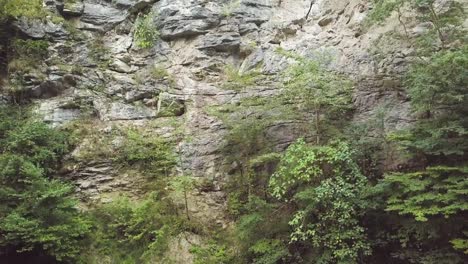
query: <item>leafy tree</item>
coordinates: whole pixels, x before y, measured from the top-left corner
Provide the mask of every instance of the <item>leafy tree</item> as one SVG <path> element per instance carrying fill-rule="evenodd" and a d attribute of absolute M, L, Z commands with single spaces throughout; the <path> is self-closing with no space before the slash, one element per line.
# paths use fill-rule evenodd
<path fill-rule="evenodd" d="M 228 263 L 232 261 L 232 256 L 231 256 L 228 248 L 224 245 L 220 245 L 215 241 L 209 241 L 208 245 L 200 246 L 193 246 L 190 251 L 194 256 L 194 264 L 221 264 Z"/>
<path fill-rule="evenodd" d="M 69 185 L 48 177 L 54 171 L 60 159 L 67 151 L 66 135 L 59 131 L 47 127 L 44 123 L 26 120 L 22 120 L 28 115 L 10 109 L 0 108 L 0 136 L 0 197 L 0 255 L 14 251 L 18 252 L 39 251 L 53 257 L 58 260 L 76 260 L 82 248 L 81 241 L 89 232 L 91 225 L 76 207 L 77 201 L 71 197 L 73 188 Z"/>
<path fill-rule="evenodd" d="M 352 108 L 351 102 L 352 86 L 349 81 L 338 74 L 324 69 L 325 64 L 330 60 L 326 56 L 318 59 L 307 59 L 281 50 L 280 53 L 296 60 L 298 62 L 292 65 L 285 73 L 285 98 L 292 103 L 297 105 L 298 110 L 307 112 L 312 111 L 314 115 L 313 128 L 315 132 L 316 144 L 318 145 L 325 142 L 326 130 L 326 125 L 331 125 L 336 116 L 345 116 Z M 328 120 L 328 124 L 324 123 Z"/>
<path fill-rule="evenodd" d="M 170 185 L 177 195 L 182 195 L 184 200 L 186 217 L 190 220 L 188 201 L 188 193 L 193 190 L 195 186 L 195 182 L 193 178 L 189 176 L 184 175 L 182 176 L 177 176 L 171 181 L 169 185 Z"/>
<path fill-rule="evenodd" d="M 394 135 L 394 139 L 400 142 L 410 153 L 437 156 L 463 155 L 468 148 L 468 117 L 468 94 L 466 90 L 468 83 L 468 46 L 465 45 L 462 49 L 451 51 L 442 51 L 435 53 L 427 63 L 419 63 L 413 66 L 409 72 L 406 83 L 411 100 L 412 107 L 416 114 L 420 117 L 415 126 L 408 131 Z"/>
<path fill-rule="evenodd" d="M 236 224 L 235 234 L 236 238 L 236 242 L 242 255 L 243 263 L 259 263 L 271 264 L 291 260 L 291 255 L 287 247 L 287 235 L 289 230 L 287 222 L 289 216 L 288 212 L 280 211 L 279 205 L 270 203 L 256 196 L 252 196 L 248 202 L 244 205 L 246 213 L 241 216 L 239 220 Z"/>
<path fill-rule="evenodd" d="M 395 211 L 401 214 L 407 214 L 411 215 L 418 221 L 427 221 L 429 216 L 440 215 L 448 218 L 453 215 L 460 213 L 468 209 L 468 202 L 463 198 L 468 192 L 468 167 L 455 167 L 438 166 L 434 167 L 429 167 L 422 171 L 406 173 L 393 173 L 384 178 L 380 184 L 390 185 L 389 196 L 387 200 L 387 211 Z"/>
<path fill-rule="evenodd" d="M 467 227 L 465 223 L 467 205 L 465 201 L 467 186 L 466 154 L 468 149 L 467 140 L 468 119 L 466 117 L 468 112 L 466 87 L 468 83 L 467 74 L 467 45 L 459 47 L 455 46 L 451 49 L 443 49 L 429 55 L 429 59 L 414 63 L 411 67 L 405 82 L 414 112 L 417 119 L 411 128 L 393 133 L 390 138 L 404 149 L 415 159 L 417 166 L 408 171 L 388 173 L 375 188 L 383 200 L 383 204 L 377 207 L 387 211 L 386 217 L 387 225 L 379 239 L 384 237 L 388 246 L 385 250 L 390 251 L 393 257 L 412 263 L 463 263 L 466 258 L 463 253 L 466 249 L 466 233 Z"/>
<path fill-rule="evenodd" d="M 380 23 L 384 21 L 394 12 L 397 12 L 399 21 L 404 28 L 407 39 L 411 39 L 407 27 L 407 22 L 402 19 L 402 11 L 404 7 L 409 7 L 418 14 L 417 19 L 422 22 L 429 22 L 433 25 L 432 29 L 416 39 L 413 44 L 418 47 L 417 53 L 425 53 L 435 51 L 434 47 L 439 47 L 446 48 L 448 43 L 452 42 L 458 38 L 464 38 L 467 32 L 459 27 L 464 21 L 465 12 L 462 5 L 457 1 L 452 0 L 448 1 L 449 6 L 448 10 L 442 13 L 437 11 L 437 0 L 374 0 L 374 7 L 366 20 L 366 24 L 370 25 L 376 22 Z"/>
<path fill-rule="evenodd" d="M 277 263 L 282 260 L 290 254 L 287 249 L 284 245 L 282 241 L 277 239 L 264 239 L 255 243 L 248 251 L 255 256 L 252 263 L 257 264 L 273 264 Z"/>
<path fill-rule="evenodd" d="M 367 182 L 365 178 L 360 172 L 358 166 L 352 159 L 352 152 L 345 143 L 337 143 L 331 146 L 309 147 L 303 140 L 299 140 L 288 148 L 270 182 L 272 194 L 279 199 L 293 202 L 298 209 L 289 223 L 293 229 L 291 236 L 291 241 L 310 241 L 317 258 L 317 263 L 328 263 L 332 262 L 347 263 L 355 263 L 364 255 L 369 254 L 369 247 L 363 227 L 359 224 L 359 217 L 364 206 L 362 194 Z"/>
<path fill-rule="evenodd" d="M 379 224 L 386 228 L 369 225 L 372 230 L 379 229 L 371 235 L 375 238 L 374 251 L 383 252 L 390 255 L 389 257 L 411 263 L 463 263 L 463 253 L 464 249 L 463 245 L 466 241 L 466 230 L 467 226 L 465 221 L 467 204 L 464 198 L 468 190 L 466 168 L 441 166 L 433 166 L 421 171 L 411 172 L 397 172 L 388 174 L 372 190 L 376 193 L 366 198 L 374 202 L 377 209 L 376 213 L 371 212 L 368 218 L 370 223 Z M 385 213 L 377 210 L 385 210 Z"/>
<path fill-rule="evenodd" d="M 172 205 L 163 192 L 155 192 L 150 194 L 144 199 L 140 201 L 133 201 L 125 197 L 120 197 L 108 204 L 101 205 L 91 210 L 90 214 L 95 225 L 95 230 L 89 237 L 89 246 L 86 250 L 84 259 L 85 263 L 102 263 L 102 258 L 107 258 L 113 263 L 154 263 L 154 259 L 163 260 L 162 257 L 166 251 L 170 237 L 183 231 L 183 227 L 186 223 L 181 218 L 177 217 Z"/>

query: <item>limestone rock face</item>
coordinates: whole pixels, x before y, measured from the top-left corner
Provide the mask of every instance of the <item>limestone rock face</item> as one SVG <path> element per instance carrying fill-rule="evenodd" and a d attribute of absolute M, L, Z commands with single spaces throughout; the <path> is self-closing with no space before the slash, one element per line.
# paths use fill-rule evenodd
<path fill-rule="evenodd" d="M 20 19 L 20 20 L 13 22 L 16 29 L 30 38 L 35 39 L 40 39 L 48 37 L 51 37 L 55 39 L 64 39 L 68 34 L 62 26 L 49 21 L 45 22 L 37 20 Z"/>
<path fill-rule="evenodd" d="M 80 1 L 78 1 L 73 3 L 69 2 L 65 2 L 62 11 L 62 13 L 67 16 L 79 16 L 83 14 L 84 10 L 84 3 Z"/>
<path fill-rule="evenodd" d="M 87 113 L 106 128 L 116 125 L 134 126 L 151 129 L 151 133 L 176 140 L 180 159 L 177 171 L 189 171 L 193 176 L 209 180 L 216 187 L 192 194 L 197 205 L 193 214 L 207 222 L 223 226 L 227 223 L 222 213 L 226 206 L 222 186 L 230 178 L 229 171 L 234 165 L 222 153 L 228 129 L 222 120 L 210 112 L 214 107 L 239 105 L 240 101 L 247 98 L 268 98 L 279 93 L 283 87 L 279 75 L 293 62 L 278 53 L 279 49 L 293 51 L 304 57 L 312 58 L 318 54 L 330 54 L 334 60 L 327 66 L 332 70 L 343 73 L 355 82 L 353 122 L 366 122 L 375 116 L 377 109 L 386 108 L 384 119 L 386 132 L 408 126 L 412 121 L 408 99 L 399 82 L 414 54 L 411 45 L 383 38 L 390 32 L 403 32 L 397 20 L 391 19 L 383 25 L 376 25 L 364 31 L 362 24 L 371 7 L 369 0 L 315 0 L 306 20 L 311 2 L 302 0 L 251 0 L 229 1 L 191 0 L 78 0 L 74 3 L 61 5 L 56 0 L 47 5 L 59 10 L 67 20 L 67 24 L 38 21 L 15 21 L 15 28 L 27 38 L 38 39 L 50 39 L 49 56 L 38 70 L 40 74 L 31 73 L 25 77 L 28 93 L 37 106 L 37 110 L 45 120 L 55 126 L 65 125 Z M 96 199 L 114 191 L 131 192 L 139 186 L 130 174 L 119 174 L 116 164 L 101 159 L 97 164 L 82 162 L 70 169 L 68 174 L 75 182 L 80 194 Z M 281 151 L 300 136 L 300 120 L 278 120 L 265 131 L 275 150 Z M 160 37 L 151 48 L 143 49 L 135 44 L 135 20 L 141 11 L 155 13 L 153 24 Z M 228 65 L 238 69 L 241 74 L 256 71 L 266 78 L 235 89 L 228 89 L 224 86 Z M 414 24 L 409 27 L 410 33 L 415 36 L 428 29 L 432 25 Z M 173 241 L 178 247 L 185 248 L 186 240 Z M 443 11 L 445 1 L 438 1 Z"/>
<path fill-rule="evenodd" d="M 196 1 L 178 0 L 163 0 L 158 2 L 153 6 L 152 11 L 157 13 L 158 15 L 155 22 L 159 29 L 162 38 L 169 40 L 179 38 L 187 38 L 207 33 L 212 28 L 219 24 L 220 20 L 220 15 L 209 8 L 206 1 L 194 0 Z"/>
<path fill-rule="evenodd" d="M 127 17 L 127 11 L 118 9 L 112 6 L 108 5 L 101 4 L 97 4 L 85 2 L 82 16 L 80 18 L 81 22 L 84 22 L 83 29 L 92 29 L 94 28 L 99 29 L 106 30 L 111 28 L 119 23 L 123 22 Z M 88 27 L 87 24 L 93 25 Z"/>

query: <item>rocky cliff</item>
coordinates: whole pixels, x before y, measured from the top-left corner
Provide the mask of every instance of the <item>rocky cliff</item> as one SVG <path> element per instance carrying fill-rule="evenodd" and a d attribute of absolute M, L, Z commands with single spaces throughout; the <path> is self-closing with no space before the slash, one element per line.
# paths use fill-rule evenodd
<path fill-rule="evenodd" d="M 326 65 L 331 70 L 345 74 L 354 84 L 354 110 L 352 120 L 356 122 L 366 122 L 382 108 L 386 109 L 383 119 L 386 132 L 407 126 L 412 120 L 409 109 L 409 102 L 400 83 L 401 76 L 415 52 L 408 41 L 389 37 L 393 34 L 409 34 L 410 38 L 427 30 L 427 25 L 418 23 L 411 12 L 395 15 L 381 25 L 365 26 L 365 20 L 372 7 L 372 0 L 217 0 L 83 0 L 71 1 L 47 0 L 43 2 L 54 15 L 42 20 L 20 20 L 14 22 L 5 37 L 20 36 L 24 38 L 49 40 L 48 55 L 36 68 L 23 76 L 24 91 L 21 96 L 33 101 L 36 113 L 53 126 L 79 125 L 86 128 L 87 132 L 65 163 L 62 173 L 76 184 L 78 194 L 86 202 L 105 202 L 121 192 L 138 198 L 144 191 L 145 173 L 129 169 L 123 170 L 112 158 L 112 149 L 117 148 L 122 140 L 119 131 L 129 127 L 135 127 L 147 135 L 156 135 L 174 141 L 179 159 L 176 174 L 189 174 L 209 182 L 210 187 L 195 191 L 191 196 L 193 214 L 203 221 L 227 225 L 224 214 L 226 199 L 223 186 L 236 164 L 226 158 L 222 151 L 228 127 L 213 111 L 219 107 L 238 105 L 247 98 L 268 98 L 277 95 L 282 89 L 281 74 L 292 61 L 278 52 L 279 48 L 306 57 L 313 57 L 324 53 L 332 55 L 332 62 Z M 268 137 L 277 150 L 283 150 L 301 134 L 297 119 L 278 119 L 267 128 Z M 153 47 L 140 48 L 135 38 L 136 22 L 143 17 L 142 13 L 150 13 L 150 24 L 157 29 L 159 36 Z M 254 71 L 263 77 L 252 82 L 226 87 L 228 69 L 241 76 Z M 395 161 L 385 161 L 385 166 L 399 166 Z M 437 7 L 443 10 L 445 1 L 440 0 Z M 399 20 L 405 20 L 407 26 L 402 26 Z"/>

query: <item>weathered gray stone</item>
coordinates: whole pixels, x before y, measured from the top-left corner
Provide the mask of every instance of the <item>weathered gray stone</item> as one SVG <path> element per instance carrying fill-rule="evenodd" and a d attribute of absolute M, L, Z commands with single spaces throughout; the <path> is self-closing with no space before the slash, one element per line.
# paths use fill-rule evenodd
<path fill-rule="evenodd" d="M 50 124 L 53 126 L 59 126 L 71 121 L 78 119 L 81 115 L 82 112 L 80 108 L 80 105 L 75 102 L 73 98 L 56 98 L 56 99 L 45 101 L 39 102 L 39 106 L 37 112 L 42 118 L 45 122 Z"/>
<path fill-rule="evenodd" d="M 160 1 L 159 4 L 154 6 L 153 10 L 158 13 L 156 20 L 159 30 L 161 38 L 168 40 L 171 40 L 179 38 L 187 38 L 207 33 L 210 28 L 212 28 L 218 24 L 220 19 L 218 15 L 205 8 L 198 5 L 190 6 L 177 6 L 166 0 L 167 1 Z"/>
<path fill-rule="evenodd" d="M 77 2 L 71 2 L 65 1 L 62 12 L 65 16 L 79 16 L 83 14 L 84 10 L 84 3 L 80 0 L 75 1 Z"/>
<path fill-rule="evenodd" d="M 324 17 L 318 21 L 318 24 L 322 27 L 324 27 L 328 25 L 335 20 L 334 19 L 334 18 L 329 16 L 328 17 Z"/>
<path fill-rule="evenodd" d="M 375 115 L 378 108 L 387 107 L 384 118 L 385 130 L 390 131 L 410 125 L 412 121 L 409 101 L 397 78 L 406 71 L 408 62 L 416 54 L 409 44 L 405 44 L 396 38 L 380 44 L 375 55 L 369 51 L 379 37 L 391 32 L 404 33 L 400 23 L 391 16 L 384 25 L 376 25 L 366 31 L 362 30 L 362 23 L 369 11 L 366 0 L 316 0 L 309 18 L 304 18 L 311 1 L 283 0 L 278 7 L 278 0 L 243 0 L 229 7 L 227 1 L 185 0 L 85 0 L 83 10 L 62 6 L 65 16 L 82 16 L 74 19 L 78 29 L 86 29 L 100 32 L 79 31 L 80 41 L 64 41 L 68 37 L 59 26 L 37 21 L 17 21 L 16 26 L 27 38 L 51 40 L 50 57 L 33 72 L 22 76 L 27 90 L 36 93 L 37 102 L 45 120 L 53 125 L 61 125 L 86 113 L 96 113 L 97 117 L 90 115 L 100 136 L 110 137 L 114 135 L 112 128 L 117 126 L 146 128 L 148 132 L 176 141 L 181 161 L 176 169 L 212 181 L 212 186 L 189 195 L 195 205 L 189 210 L 194 218 L 210 224 L 224 226 L 225 199 L 222 186 L 235 166 L 221 152 L 228 130 L 221 120 L 209 112 L 216 106 L 237 105 L 242 99 L 256 97 L 267 98 L 278 94 L 282 89 L 281 73 L 295 61 L 276 52 L 279 47 L 310 58 L 329 50 L 334 60 L 328 67 L 356 79 L 353 122 L 367 122 Z M 140 176 L 137 171 L 127 172 L 117 171 L 118 164 L 101 160 L 91 164 L 79 159 L 80 147 L 97 142 L 90 137 L 83 140 L 71 156 L 73 169 L 69 173 L 82 196 L 101 202 L 112 201 L 105 194 L 127 192 L 142 192 L 134 180 Z M 147 4 L 156 15 L 154 23 L 162 37 L 151 49 L 132 48 L 135 12 L 141 11 Z M 267 76 L 265 80 L 240 91 L 223 90 L 221 86 L 225 79 L 223 71 L 227 64 L 236 65 L 241 73 L 257 69 Z M 302 120 L 278 120 L 265 131 L 277 151 L 282 151 L 301 134 Z M 93 59 L 89 46 L 100 38 L 107 52 L 102 58 Z M 411 24 L 408 29 L 412 38 L 433 29 L 433 24 Z M 162 78 L 149 75 L 153 65 L 162 66 L 169 72 Z M 117 150 L 126 143 L 122 136 L 111 139 L 108 147 Z M 438 12 L 444 12 L 446 0 L 437 0 Z M 175 242 L 175 252 L 187 249 L 186 240 L 181 247 Z M 78 65 L 81 71 L 70 74 L 68 68 Z M 49 10 L 60 1 L 47 0 Z M 276 114 L 267 111 L 255 113 L 264 116 Z M 181 257 L 183 263 L 190 263 L 189 255 Z M 191 139 L 180 139 L 180 130 Z M 74 101 L 81 98 L 85 103 Z"/>
<path fill-rule="evenodd" d="M 156 117 L 156 111 L 149 108 L 145 106 L 137 106 L 126 104 L 119 102 L 102 103 L 102 101 L 100 106 L 99 103 L 96 105 L 99 113 L 99 117 L 104 121 L 109 120 L 113 121 L 118 120 L 135 120 L 148 119 Z"/>
<path fill-rule="evenodd" d="M 213 34 L 205 35 L 202 39 L 200 45 L 197 47 L 200 49 L 213 49 L 213 50 L 225 52 L 238 50 L 240 45 L 240 35 L 237 33 L 222 33 L 218 34 Z"/>
<path fill-rule="evenodd" d="M 44 38 L 48 36 L 59 39 L 63 39 L 67 37 L 68 33 L 65 31 L 61 25 L 55 24 L 49 21 L 44 22 L 40 20 L 34 20 L 21 18 L 13 23 L 16 28 L 24 34 L 31 38 L 36 39 L 40 39 Z"/>
<path fill-rule="evenodd" d="M 184 102 L 180 99 L 175 96 L 171 95 L 167 93 L 161 93 L 159 96 L 158 100 L 157 109 L 157 115 L 158 117 L 179 116 L 183 114 L 184 114 L 185 110 Z"/>
<path fill-rule="evenodd" d="M 122 73 L 131 73 L 136 71 L 138 69 L 135 67 L 131 67 L 124 62 L 118 59 L 114 59 L 110 65 L 110 68 L 115 71 Z"/>
<path fill-rule="evenodd" d="M 90 29 L 94 28 L 103 30 L 111 28 L 117 24 L 123 22 L 127 17 L 128 13 L 127 11 L 118 9 L 110 6 L 98 4 L 88 3 L 84 3 L 84 10 L 82 15 L 80 18 L 81 21 L 88 24 L 93 25 L 89 27 L 85 26 L 83 27 Z"/>
<path fill-rule="evenodd" d="M 132 13 L 137 12 L 147 7 L 151 4 L 157 1 L 158 0 L 114 0 L 113 2 L 115 3 L 117 7 L 127 9 Z"/>
<path fill-rule="evenodd" d="M 133 102 L 138 101 L 144 99 L 150 99 L 154 98 L 157 94 L 157 93 L 158 92 L 153 89 L 135 89 L 129 91 L 125 94 L 125 98 L 126 102 Z"/>

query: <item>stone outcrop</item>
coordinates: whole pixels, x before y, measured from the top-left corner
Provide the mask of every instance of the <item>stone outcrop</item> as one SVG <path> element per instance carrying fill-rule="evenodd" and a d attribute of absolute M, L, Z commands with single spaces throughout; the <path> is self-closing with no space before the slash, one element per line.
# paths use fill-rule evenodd
<path fill-rule="evenodd" d="M 69 4 L 54 4 L 74 28 L 65 30 L 64 24 L 38 21 L 17 21 L 14 26 L 30 39 L 51 39 L 50 57 L 45 63 L 49 70 L 44 72 L 45 80 L 33 75 L 27 77 L 27 87 L 45 120 L 57 126 L 77 119 L 84 111 L 93 113 L 92 117 L 111 126 L 118 122 L 150 128 L 159 123 L 154 132 L 169 138 L 174 127 L 164 125 L 163 118 L 169 118 L 181 123 L 180 132 L 183 136 L 177 139 L 180 158 L 179 171 L 190 171 L 195 177 L 203 177 L 213 182 L 216 189 L 193 194 L 194 200 L 199 204 L 194 214 L 210 222 L 225 224 L 221 213 L 205 213 L 211 209 L 217 212 L 225 208 L 222 186 L 229 176 L 226 169 L 232 166 L 221 153 L 227 129 L 221 120 L 208 112 L 212 107 L 239 104 L 241 99 L 258 96 L 267 98 L 280 92 L 281 86 L 278 75 L 292 62 L 277 52 L 279 48 L 292 51 L 309 58 L 321 53 L 331 54 L 334 59 L 327 67 L 344 74 L 355 81 L 354 105 L 356 109 L 353 118 L 354 122 L 365 122 L 374 116 L 378 108 L 385 107 L 385 129 L 391 131 L 408 126 L 412 121 L 408 99 L 399 82 L 400 77 L 414 53 L 410 46 L 402 42 L 379 41 L 389 32 L 403 32 L 396 19 L 390 19 L 386 24 L 364 29 L 362 23 L 371 8 L 371 0 L 316 0 L 307 19 L 310 1 L 294 0 L 250 0 L 228 1 L 188 0 L 117 0 L 113 1 L 85 0 Z M 96 198 L 108 190 L 130 189 L 139 185 L 132 185 L 129 175 L 123 177 L 112 162 L 105 162 L 97 164 L 83 164 L 69 173 L 80 193 Z M 135 19 L 141 10 L 155 13 L 153 24 L 158 31 L 160 38 L 151 49 L 142 49 L 136 46 L 133 33 Z M 279 120 L 267 129 L 267 135 L 277 150 L 283 150 L 300 135 L 298 120 Z M 227 89 L 223 85 L 226 66 L 231 64 L 243 74 L 256 69 L 267 80 L 236 91 Z M 409 25 L 409 30 L 414 36 L 427 29 L 427 24 Z M 65 65 L 76 70 L 60 70 Z"/>

